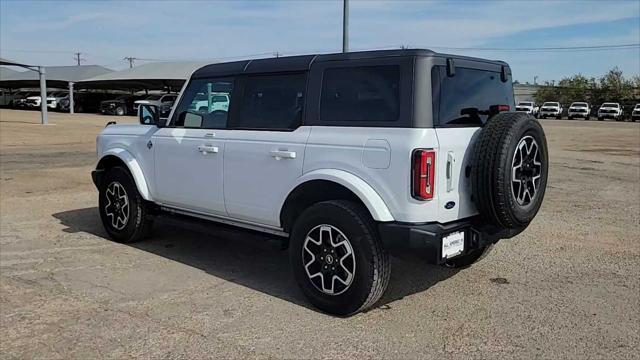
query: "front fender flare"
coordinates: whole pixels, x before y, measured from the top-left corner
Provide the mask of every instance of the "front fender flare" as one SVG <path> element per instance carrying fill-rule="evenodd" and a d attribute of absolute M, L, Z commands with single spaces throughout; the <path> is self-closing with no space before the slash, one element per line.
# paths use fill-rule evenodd
<path fill-rule="evenodd" d="M 153 201 L 150 191 L 141 166 L 132 154 L 126 150 L 121 148 L 111 148 L 104 152 L 101 157 L 100 160 L 107 156 L 114 156 L 118 158 L 125 164 L 132 175 L 138 191 L 143 198 L 148 201 Z"/>
<path fill-rule="evenodd" d="M 382 222 L 386 222 L 395 221 L 386 204 L 379 194 L 365 181 L 353 174 L 342 170 L 332 169 L 320 169 L 306 173 L 297 179 L 293 187 L 294 189 L 299 185 L 312 180 L 324 180 L 334 182 L 345 187 L 354 193 L 364 204 L 369 211 L 374 220 Z M 284 198 L 281 204 L 284 205 Z"/>

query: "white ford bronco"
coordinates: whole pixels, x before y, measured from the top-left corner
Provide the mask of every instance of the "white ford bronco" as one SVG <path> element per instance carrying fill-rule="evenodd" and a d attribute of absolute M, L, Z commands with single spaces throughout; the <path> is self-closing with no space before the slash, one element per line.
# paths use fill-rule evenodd
<path fill-rule="evenodd" d="M 544 197 L 548 170 L 547 147 L 544 132 L 537 120 L 528 114 L 512 112 L 515 105 L 509 65 L 503 62 L 440 54 L 426 50 L 395 50 L 285 57 L 212 64 L 196 70 L 184 86 L 169 119 L 160 121 L 156 107 L 140 105 L 140 125 L 108 125 L 97 138 L 98 163 L 91 176 L 99 191 L 99 212 L 106 231 L 115 241 L 130 242 L 147 237 L 156 215 L 179 214 L 281 236 L 289 250 L 292 272 L 308 300 L 324 312 L 346 316 L 375 305 L 386 289 L 390 275 L 389 254 L 418 256 L 427 263 L 464 268 L 480 258 L 499 240 L 512 237 L 525 229 L 535 216 Z M 201 103 L 221 97 L 228 99 L 228 107 Z"/>

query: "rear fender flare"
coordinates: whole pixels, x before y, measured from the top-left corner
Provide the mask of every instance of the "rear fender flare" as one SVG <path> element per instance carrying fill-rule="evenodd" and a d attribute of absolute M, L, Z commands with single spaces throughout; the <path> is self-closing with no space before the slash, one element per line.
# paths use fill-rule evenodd
<path fill-rule="evenodd" d="M 314 180 L 322 180 L 331 181 L 343 186 L 355 194 L 364 204 L 375 221 L 386 222 L 394 221 L 392 214 L 384 201 L 378 193 L 367 183 L 359 177 L 351 173 L 342 170 L 332 169 L 320 169 L 306 173 L 298 178 L 292 189 L 306 182 Z M 281 200 L 280 209 L 281 209 L 287 197 Z"/>

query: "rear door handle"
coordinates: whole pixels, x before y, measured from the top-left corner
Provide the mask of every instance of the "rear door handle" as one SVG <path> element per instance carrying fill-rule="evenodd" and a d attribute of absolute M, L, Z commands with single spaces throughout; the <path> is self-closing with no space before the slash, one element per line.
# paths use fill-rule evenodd
<path fill-rule="evenodd" d="M 276 160 L 285 159 L 295 159 L 296 157 L 296 152 L 292 151 L 282 150 L 274 150 L 270 152 L 271 156 L 275 158 Z"/>
<path fill-rule="evenodd" d="M 218 147 L 217 146 L 205 145 L 199 145 L 197 148 L 198 151 L 204 155 L 205 155 L 208 153 L 218 153 L 219 151 Z"/>
<path fill-rule="evenodd" d="M 452 176 L 453 168 L 453 164 L 455 161 L 454 153 L 450 151 L 447 155 L 446 171 L 447 187 L 447 192 L 451 192 L 453 189 L 453 181 Z"/>

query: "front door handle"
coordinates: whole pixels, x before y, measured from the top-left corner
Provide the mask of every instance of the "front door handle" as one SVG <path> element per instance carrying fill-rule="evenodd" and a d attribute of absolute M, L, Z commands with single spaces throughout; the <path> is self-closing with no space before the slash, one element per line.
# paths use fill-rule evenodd
<path fill-rule="evenodd" d="M 275 158 L 276 160 L 285 159 L 295 159 L 296 157 L 296 152 L 292 151 L 282 150 L 274 150 L 270 152 L 271 156 Z"/>
<path fill-rule="evenodd" d="M 198 151 L 204 155 L 205 155 L 208 153 L 218 153 L 219 151 L 218 147 L 217 146 L 205 145 L 199 145 L 197 148 Z"/>

